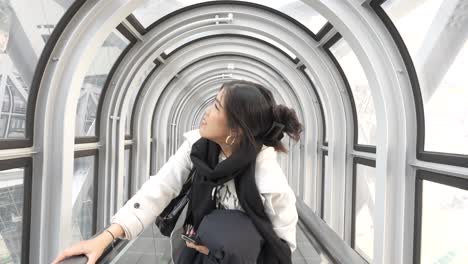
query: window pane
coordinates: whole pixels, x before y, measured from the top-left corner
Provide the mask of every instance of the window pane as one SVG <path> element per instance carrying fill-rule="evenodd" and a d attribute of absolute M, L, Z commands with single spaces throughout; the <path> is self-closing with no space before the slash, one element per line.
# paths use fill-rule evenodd
<path fill-rule="evenodd" d="M 323 189 L 322 188 L 323 206 L 323 215 L 322 217 L 324 221 L 329 223 L 330 219 L 331 211 L 331 176 L 329 172 L 328 159 L 328 155 L 324 155 L 323 157 L 324 161 L 323 171 L 324 179 L 322 179 L 322 183 Z"/>
<path fill-rule="evenodd" d="M 392 20 L 404 41 L 413 61 L 418 77 L 424 104 L 425 126 L 425 150 L 430 151 L 461 154 L 468 154 L 468 106 L 465 102 L 468 97 L 468 76 L 466 72 L 466 66 L 468 62 L 468 43 L 466 34 L 460 33 L 457 24 L 456 7 L 454 3 L 444 4 L 444 0 L 417 0 L 407 4 L 402 1 L 387 1 L 382 6 Z"/>
<path fill-rule="evenodd" d="M 367 78 L 361 65 L 355 54 L 345 40 L 341 39 L 334 45 L 330 49 L 330 50 L 339 63 L 345 74 L 352 92 L 352 96 L 354 100 L 357 116 L 357 120 L 356 120 L 358 127 L 358 144 L 371 145 L 376 145 L 376 114 Z"/>
<path fill-rule="evenodd" d="M 1 219 L 0 228 L 0 263 L 21 263 L 22 233 L 23 220 L 22 218 L 23 214 L 24 172 L 24 168 L 14 168 L 16 169 L 5 170 L 0 172 L 0 215 Z"/>
<path fill-rule="evenodd" d="M 356 164 L 355 187 L 355 205 L 354 203 L 355 211 L 355 235 L 354 239 L 355 243 L 355 249 L 366 259 L 370 262 L 372 262 L 373 256 L 374 229 L 374 217 L 375 195 L 375 167 L 366 166 L 361 164 Z"/>
<path fill-rule="evenodd" d="M 106 39 L 97 53 L 90 67 L 82 84 L 80 96 L 77 108 L 76 125 L 75 129 L 76 137 L 96 136 L 96 120 L 97 110 L 102 91 L 109 73 L 115 62 L 123 51 L 129 44 L 129 40 L 124 37 L 121 33 L 116 30 L 113 30 Z"/>
<path fill-rule="evenodd" d="M 468 263 L 468 224 L 468 191 L 461 189 L 425 180 L 423 181 L 422 208 L 421 256 L 421 263 L 446 263 L 457 264 Z"/>
<path fill-rule="evenodd" d="M 19 139 L 25 139 L 26 112 L 29 94 L 34 72 L 43 49 L 48 39 L 55 27 L 57 23 L 71 3 L 73 1 L 61 1 L 59 6 L 58 1 L 48 0 L 34 1 L 22 0 L 16 0 L 12 1 L 3 1 L 0 5 L 0 107 L 1 111 L 0 116 L 0 138 Z"/>
<path fill-rule="evenodd" d="M 95 156 L 88 156 L 86 157 L 76 158 L 74 161 L 74 170 L 72 190 L 72 225 L 73 223 L 72 232 L 73 232 L 72 237 L 73 241 L 78 241 L 90 238 L 93 234 L 93 228 L 94 218 L 93 214 L 95 205 L 94 202 L 96 198 L 94 193 L 95 167 Z"/>
<path fill-rule="evenodd" d="M 466 65 L 468 65 L 468 41 L 466 41 L 462 49 L 456 58 L 438 87 L 430 99 L 425 102 L 425 131 L 426 135 L 425 140 L 425 150 L 430 151 L 463 154 L 468 155 L 468 74 L 466 74 Z"/>
<path fill-rule="evenodd" d="M 131 155 L 131 149 L 125 149 L 124 164 L 124 178 L 123 197 L 123 202 L 125 203 L 129 198 L 129 178 L 131 174 L 131 159 L 130 161 Z"/>

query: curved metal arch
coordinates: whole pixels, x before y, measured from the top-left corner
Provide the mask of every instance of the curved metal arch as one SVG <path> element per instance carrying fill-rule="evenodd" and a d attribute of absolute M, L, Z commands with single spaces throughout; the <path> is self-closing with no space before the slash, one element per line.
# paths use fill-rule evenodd
<path fill-rule="evenodd" d="M 124 107 L 123 107 L 124 109 L 126 108 Z M 106 115 L 105 113 L 104 115 Z M 112 153 L 114 153 L 113 151 Z M 115 114 L 114 115 L 115 117 Z"/>
<path fill-rule="evenodd" d="M 260 43 L 263 45 L 268 46 L 272 48 L 277 50 L 283 54 L 283 56 L 287 58 L 293 62 L 297 64 L 299 61 L 297 58 L 293 58 L 283 50 L 280 48 L 267 41 L 261 39 L 254 36 L 235 33 L 222 33 L 218 34 L 212 35 L 207 34 L 206 36 L 198 37 L 200 38 L 195 38 L 190 40 L 184 39 L 185 42 L 173 50 L 168 54 L 164 54 L 164 60 L 168 58 L 173 54 L 187 46 L 197 41 L 201 41 L 207 39 L 211 39 L 213 38 L 224 37 L 241 38 L 250 39 Z M 221 32 L 225 31 L 223 29 L 218 29 L 217 31 Z"/>
<path fill-rule="evenodd" d="M 197 60 L 200 57 L 206 56 L 211 53 L 214 54 L 218 53 L 221 54 L 228 52 L 236 48 L 239 54 L 253 54 L 258 57 L 259 56 L 255 54 L 264 54 L 263 57 L 273 60 L 269 58 L 275 57 L 264 52 L 259 51 L 257 47 L 245 46 L 249 43 L 247 41 L 235 40 L 229 39 L 224 41 L 225 43 L 219 40 L 216 46 L 217 51 L 210 50 L 210 46 L 203 45 L 201 42 L 193 45 L 192 50 L 187 50 L 186 53 L 178 54 L 179 57 L 177 58 L 181 63 L 190 64 L 187 61 L 189 57 L 197 56 Z M 164 73 L 158 81 L 159 81 L 158 85 L 161 86 L 166 84 L 168 77 L 165 76 L 169 73 Z M 152 95 L 150 95 L 143 97 L 149 102 L 153 101 L 157 99 L 152 99 L 155 95 L 153 90 L 148 92 Z M 176 65 L 170 65 L 176 68 L 180 68 L 176 62 L 175 64 L 172 57 L 170 62 Z M 277 69 L 283 72 L 288 72 L 287 68 L 281 68 Z M 141 108 L 146 108 L 146 107 L 155 109 L 151 104 L 145 107 L 141 106 Z M 142 115 L 141 124 L 148 123 L 142 120 L 145 118 Z M 221 47 L 225 50 L 221 52 L 220 49 Z M 302 98 L 306 98 L 308 96 L 302 96 Z M 307 119 L 305 125 L 307 128 Z M 140 175 L 145 173 L 139 172 Z M 146 103 L 143 101 L 138 103 Z M 140 141 L 144 141 L 143 137 Z M 145 167 L 142 164 L 141 167 Z M 301 85 L 297 85 L 298 87 Z M 161 92 L 157 92 L 158 94 Z M 134 127 L 137 128 L 138 126 Z"/>
<path fill-rule="evenodd" d="M 468 168 L 468 155 L 449 153 L 444 153 L 425 151 L 425 121 L 424 106 L 419 82 L 413 62 L 405 43 L 404 42 L 392 20 L 381 6 L 386 0 L 374 0 L 370 2 L 370 6 L 371 6 L 387 28 L 399 49 L 406 67 L 413 91 L 413 96 L 415 101 L 417 124 L 416 128 L 417 130 L 417 139 L 416 143 L 417 153 L 417 157 L 419 160 L 456 166 Z"/>
<path fill-rule="evenodd" d="M 199 3 L 182 8 L 168 14 L 155 21 L 145 29 L 145 33 L 153 30 L 165 21 L 194 9 L 204 8 L 205 7 L 225 5 L 247 7 L 265 11 L 273 14 L 279 17 L 292 23 L 312 37 L 317 42 L 328 33 L 332 29 L 331 24 L 326 23 L 320 31 L 316 34 L 308 28 L 298 21 L 291 17 L 273 8 L 268 7 L 268 6 L 246 1 L 234 1 L 222 0 L 220 1 L 210 1 Z M 135 23 L 136 21 L 132 21 Z"/>
<path fill-rule="evenodd" d="M 258 79 L 257 82 L 270 85 L 269 86 L 273 89 L 273 93 L 278 93 L 283 84 L 275 78 L 272 74 L 277 74 L 276 72 L 268 73 L 264 71 L 270 69 L 262 64 L 258 66 L 264 66 L 265 69 L 258 72 L 257 70 L 257 78 L 264 79 L 260 81 Z M 178 144 L 173 142 L 178 138 L 178 135 L 165 134 L 163 129 L 161 132 L 157 132 L 158 126 L 155 125 L 156 120 L 164 121 L 168 119 L 163 117 L 156 118 L 156 116 L 153 120 L 153 129 L 156 129 L 154 132 L 155 138 L 167 138 L 171 136 L 173 144 Z M 197 65 L 201 63 L 198 61 L 194 63 L 198 67 L 194 71 L 196 76 L 199 74 L 209 72 L 213 69 L 218 69 L 218 66 L 211 66 L 207 65 L 206 59 L 203 59 L 204 64 Z M 198 92 L 196 85 L 189 93 L 182 94 L 182 100 L 175 100 L 178 102 L 177 106 L 184 103 L 188 98 L 192 98 L 192 94 L 196 93 L 199 97 L 204 98 L 209 95 L 202 95 L 202 93 Z M 162 150 L 163 151 L 159 151 L 161 157 L 161 162 L 165 161 L 167 157 L 161 154 L 169 155 L 171 154 L 170 150 L 166 151 Z M 214 62 L 207 62 L 213 64 L 221 64 L 225 65 L 226 64 L 216 57 L 217 60 Z M 280 103 L 283 99 L 287 99 L 289 96 L 283 93 L 278 100 Z M 180 91 L 183 87 L 179 85 L 180 89 L 171 92 L 175 92 L 177 93 L 173 98 L 181 98 L 178 96 Z M 170 89 L 172 85 L 173 86 L 178 87 L 177 83 L 170 83 L 164 90 Z M 170 116 L 171 111 L 167 111 L 161 114 L 164 116 Z M 171 101 L 162 100 L 165 104 L 174 105 Z M 180 83 L 184 81 L 184 77 L 186 78 L 191 76 L 184 76 L 179 79 Z M 155 111 L 156 113 L 158 108 L 165 108 L 162 106 L 157 106 Z M 218 74 L 222 73 L 224 69 L 221 69 Z M 264 75 L 265 77 L 272 76 L 269 78 L 259 77 Z M 250 78 L 255 78 L 255 76 L 250 76 Z M 289 105 L 293 105 L 293 103 L 289 102 Z M 225 55 L 218 57 L 226 57 Z M 191 102 L 195 102 L 195 100 L 191 100 Z M 299 113 L 299 116 L 302 116 L 301 113 Z M 278 84 L 271 84 L 275 82 Z M 167 148 L 169 146 L 162 146 Z M 231 59 L 230 62 L 234 62 Z M 190 67 L 194 67 L 191 64 Z M 173 121 L 169 123 L 175 123 Z M 179 133 L 185 130 L 179 131 Z"/>
<path fill-rule="evenodd" d="M 364 69 L 369 82 L 376 112 L 378 124 L 377 128 L 376 183 L 376 209 L 374 221 L 375 230 L 374 249 L 374 263 L 406 263 L 412 261 L 412 227 L 414 216 L 412 210 L 413 206 L 415 170 L 407 165 L 416 158 L 415 142 L 416 138 L 416 116 L 415 103 L 410 81 L 406 72 L 402 57 L 391 35 L 380 19 L 372 9 L 353 1 L 344 1 L 304 0 L 310 5 L 315 8 L 325 17 L 329 20 L 346 40 L 355 53 Z M 393 215 L 392 221 L 386 216 Z"/>
<path fill-rule="evenodd" d="M 341 122 L 339 121 L 343 118 L 331 118 L 331 120 L 335 121 L 336 124 L 341 125 L 345 124 L 345 122 Z M 270 30 L 264 30 L 269 32 L 273 32 L 278 29 L 275 27 L 279 25 L 275 23 L 275 26 L 267 28 Z M 294 28 L 292 26 L 288 26 L 290 27 L 284 30 L 284 31 L 289 33 L 294 32 Z M 304 35 L 300 38 L 302 42 L 303 41 L 309 37 L 309 38 L 311 37 L 306 35 L 308 34 L 300 34 Z M 272 22 L 272 19 L 264 19 L 263 22 L 265 23 Z M 340 102 L 339 98 L 338 96 L 338 100 L 327 100 L 327 102 L 334 101 L 339 104 Z M 312 45 L 308 45 L 310 43 L 306 42 L 307 43 L 307 47 L 310 48 L 318 48 Z M 148 48 L 148 52 L 152 52 L 155 50 L 150 48 L 149 50 Z M 317 203 L 315 202 L 308 202 L 313 206 L 315 206 L 313 205 Z M 128 65 L 136 65 L 133 63 L 128 63 Z M 149 46 L 143 44 L 141 46 L 147 47 Z M 331 89 L 326 89 L 324 88 L 325 91 L 329 91 Z M 149 39 L 148 35 L 146 41 L 149 41 L 150 37 Z M 346 131 L 343 129 L 341 129 L 337 131 Z M 290 41 L 290 43 L 294 43 L 296 41 Z M 145 56 L 140 56 L 141 58 L 145 58 Z M 117 142 L 120 140 L 116 139 L 115 141 Z M 274 21 L 279 23 L 281 21 Z M 155 52 L 156 55 L 159 52 Z M 338 141 L 334 141 L 339 143 L 341 143 Z M 157 32 L 161 32 L 163 31 L 159 31 Z M 162 52 L 163 48 L 161 48 Z M 335 96 L 332 97 L 336 97 L 336 94 Z M 148 58 L 147 55 L 146 58 Z M 125 74 L 122 75 L 125 76 Z M 309 49 L 304 49 L 307 50 Z M 317 143 L 312 143 L 315 144 Z"/>
<path fill-rule="evenodd" d="M 240 79 L 252 81 L 263 84 L 263 86 L 266 82 L 262 80 L 258 80 L 256 77 L 251 74 L 239 72 L 238 71 L 235 75 L 237 80 L 239 76 L 241 78 Z M 213 85 L 210 83 L 208 84 L 203 84 L 203 86 L 197 87 L 201 91 L 198 93 L 198 97 L 205 96 L 209 96 L 209 95 L 217 92 L 217 90 L 216 89 L 211 91 L 207 90 L 205 93 L 205 87 L 209 85 Z M 194 100 L 189 102 L 192 104 L 186 105 L 181 105 L 179 106 L 183 109 L 189 109 L 193 107 L 191 106 L 195 106 L 194 104 L 198 103 L 198 100 Z M 219 89 L 220 85 L 226 81 L 228 80 L 232 80 L 234 78 L 230 78 L 228 79 L 219 79 L 217 84 Z M 193 118 L 198 118 L 198 116 L 196 115 L 189 115 Z M 175 115 L 177 116 L 173 116 L 173 119 L 180 117 L 181 116 Z M 182 127 L 182 129 L 178 131 L 179 133 L 184 130 L 183 129 Z M 278 101 L 282 101 L 282 97 L 281 99 L 280 97 Z M 275 87 L 275 89 L 279 89 L 277 88 Z M 181 111 L 182 113 L 185 111 Z M 176 136 L 178 135 L 174 135 L 172 136 Z"/>
<path fill-rule="evenodd" d="M 353 93 L 345 73 L 343 69 L 337 59 L 333 54 L 330 49 L 334 45 L 343 37 L 338 33 L 337 33 L 324 44 L 323 48 L 330 58 L 334 64 L 336 69 L 338 71 L 343 82 L 347 93 L 352 115 L 353 121 L 353 148 L 356 150 L 372 153 L 376 153 L 376 146 L 370 145 L 359 144 L 358 139 L 358 118 L 356 106 L 354 98 L 355 96 Z"/>
<path fill-rule="evenodd" d="M 184 70 L 182 74 L 179 71 L 178 76 L 183 75 L 179 79 L 182 83 L 183 78 L 187 78 L 189 74 L 193 75 L 204 74 L 204 75 L 213 71 L 212 67 L 210 71 L 198 68 L 203 67 L 212 64 L 220 64 L 219 69 L 214 69 L 220 72 L 216 74 L 226 73 L 224 74 L 234 73 L 240 71 L 246 71 L 242 69 L 243 65 L 250 67 L 265 67 L 260 71 L 256 70 L 259 79 L 264 79 L 263 83 L 265 84 L 265 78 L 259 74 L 266 74 L 271 80 L 278 79 L 278 73 L 273 71 L 264 64 L 260 65 L 260 63 L 255 61 L 250 58 L 246 57 L 230 56 L 227 54 L 214 57 L 206 58 L 202 60 L 196 62 Z M 225 66 L 229 63 L 236 63 L 236 70 L 226 70 Z M 274 87 L 271 81 L 266 83 L 268 87 Z M 168 101 L 162 100 L 165 105 L 172 105 Z M 273 89 L 273 93 L 276 93 L 276 89 Z M 184 86 L 188 86 L 190 84 L 184 84 Z M 170 90 L 172 93 L 177 91 Z M 194 78 L 199 78 L 198 76 Z"/>
<path fill-rule="evenodd" d="M 39 151 L 34 160 L 33 198 L 32 203 L 33 212 L 31 231 L 31 254 L 38 263 L 50 263 L 60 250 L 69 245 L 71 241 L 71 209 L 68 203 L 71 199 L 74 153 L 74 129 L 76 108 L 82 81 L 91 62 L 99 47 L 106 37 L 125 17 L 132 10 L 139 4 L 140 0 L 129 2 L 111 1 L 85 2 L 76 12 L 73 19 L 68 24 L 53 48 L 42 76 L 36 103 L 36 111 L 34 141 L 34 147 Z M 106 200 L 105 194 L 107 189 L 103 178 L 99 178 L 99 184 L 102 188 L 99 193 L 99 201 Z M 105 212 L 106 203 L 100 202 L 98 206 L 98 213 Z M 98 230 L 103 226 L 102 222 L 97 222 Z M 102 219 L 98 216 L 98 221 Z"/>
<path fill-rule="evenodd" d="M 186 127 L 190 120 L 196 119 L 196 117 L 195 113 L 199 114 L 201 109 L 201 105 L 198 100 L 192 100 L 189 102 L 193 102 L 189 105 L 183 105 L 181 106 L 185 109 L 194 109 L 190 106 L 194 106 L 196 107 L 196 111 L 182 111 L 180 112 L 188 113 L 188 115 L 184 115 L 179 117 L 180 120 L 179 120 L 177 124 L 182 124 L 181 126 L 185 125 Z M 214 83 L 205 84 L 204 87 L 208 86 L 208 88 L 201 87 L 202 91 L 203 92 L 197 93 L 199 99 L 203 100 L 203 98 L 212 97 L 217 92 L 219 88 L 219 84 L 223 83 L 220 79 L 217 83 L 218 84 Z M 284 169 L 285 167 L 286 169 L 286 158 L 283 154 L 280 157 L 280 163 Z M 250 80 L 250 78 L 242 78 L 245 79 Z M 301 174 L 295 174 L 298 175 L 303 175 Z"/>

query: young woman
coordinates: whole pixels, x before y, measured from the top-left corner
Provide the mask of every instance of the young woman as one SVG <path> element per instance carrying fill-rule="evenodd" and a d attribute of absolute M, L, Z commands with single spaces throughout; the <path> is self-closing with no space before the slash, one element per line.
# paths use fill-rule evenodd
<path fill-rule="evenodd" d="M 141 188 L 111 219 L 112 225 L 93 239 L 82 241 L 63 251 L 52 263 L 57 263 L 69 256 L 82 254 L 88 256 L 88 264 L 95 263 L 107 246 L 117 237 L 130 240 L 136 238 L 148 225 L 153 224 L 155 219 L 165 207 L 180 191 L 191 170 L 195 171 L 183 232 L 197 240 L 197 244 L 188 242 L 173 259 L 175 264 L 222 263 L 243 263 L 286 264 L 291 263 L 291 253 L 296 249 L 296 226 L 298 217 L 295 205 L 296 198 L 276 159 L 276 153 L 287 151 L 280 141 L 285 133 L 297 141 L 300 137 L 303 127 L 293 110 L 283 105 L 277 105 L 271 92 L 262 86 L 251 82 L 236 80 L 222 85 L 212 105 L 206 110 L 199 129 L 184 133 L 186 140 L 155 176 L 145 182 Z"/>

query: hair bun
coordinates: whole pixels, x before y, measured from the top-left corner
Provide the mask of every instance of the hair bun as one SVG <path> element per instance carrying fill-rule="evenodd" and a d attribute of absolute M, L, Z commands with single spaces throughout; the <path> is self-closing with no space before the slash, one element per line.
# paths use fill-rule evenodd
<path fill-rule="evenodd" d="M 299 121 L 296 113 L 295 110 L 284 105 L 280 104 L 281 105 L 275 105 L 273 108 L 273 116 L 275 121 L 284 125 L 284 132 L 286 133 L 292 138 L 297 141 L 300 137 L 300 133 L 303 131 L 303 127 L 301 123 Z"/>

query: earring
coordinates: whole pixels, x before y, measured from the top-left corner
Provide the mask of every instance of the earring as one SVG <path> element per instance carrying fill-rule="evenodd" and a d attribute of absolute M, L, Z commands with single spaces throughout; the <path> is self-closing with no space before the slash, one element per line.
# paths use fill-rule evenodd
<path fill-rule="evenodd" d="M 233 145 L 236 139 L 234 136 L 233 139 L 231 143 L 228 142 L 231 137 L 231 135 L 230 135 L 226 138 L 225 143 L 228 145 Z"/>

